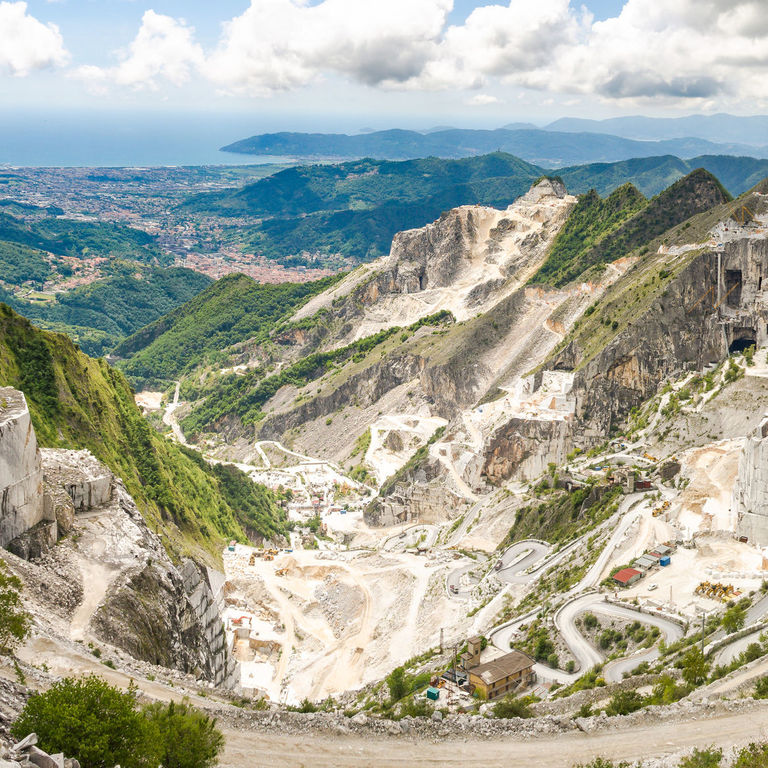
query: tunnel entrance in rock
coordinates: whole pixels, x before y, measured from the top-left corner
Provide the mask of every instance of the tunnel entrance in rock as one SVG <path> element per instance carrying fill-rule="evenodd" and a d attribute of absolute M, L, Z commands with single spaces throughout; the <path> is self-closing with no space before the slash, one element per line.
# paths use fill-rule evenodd
<path fill-rule="evenodd" d="M 752 329 L 740 329 L 734 333 L 734 336 L 729 346 L 729 354 L 741 353 L 751 346 L 756 346 L 756 332 Z"/>
<path fill-rule="evenodd" d="M 741 301 L 742 281 L 742 274 L 741 270 L 731 270 L 725 269 L 725 290 L 726 304 L 731 307 L 738 307 Z"/>

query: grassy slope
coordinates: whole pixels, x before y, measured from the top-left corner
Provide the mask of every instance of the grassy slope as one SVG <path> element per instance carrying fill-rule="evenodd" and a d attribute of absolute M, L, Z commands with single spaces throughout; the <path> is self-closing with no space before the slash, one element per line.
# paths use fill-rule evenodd
<path fill-rule="evenodd" d="M 283 318 L 290 315 L 309 298 L 330 286 L 338 278 L 328 278 L 308 283 L 260 284 L 243 274 L 231 274 L 219 280 L 194 298 L 122 342 L 114 351 L 118 355 L 127 358 L 120 366 L 133 381 L 173 380 L 203 361 L 206 355 L 213 355 L 234 344 L 251 339 L 264 337 Z"/>
<path fill-rule="evenodd" d="M 132 391 L 124 376 L 103 361 L 89 358 L 77 349 L 68 337 L 39 330 L 5 305 L 0 305 L 0 385 L 17 387 L 25 392 L 40 445 L 51 447 L 87 448 L 122 479 L 151 526 L 161 532 L 166 547 L 172 554 L 203 553 L 208 561 L 215 563 L 223 538 L 246 539 L 243 527 L 253 516 L 238 517 L 239 512 L 227 502 L 227 495 L 215 473 L 205 465 L 184 454 L 181 449 L 151 429 L 134 403 Z M 265 515 L 279 528 L 283 519 L 274 497 L 267 491 L 259 491 Z"/>
<path fill-rule="evenodd" d="M 595 244 L 615 230 L 646 204 L 645 199 L 634 186 L 628 184 L 621 187 L 602 200 L 594 190 L 582 196 L 555 239 L 545 262 L 530 282 L 558 286 L 566 284 L 583 273 L 594 262 L 590 262 L 588 256 L 593 253 Z"/>
<path fill-rule="evenodd" d="M 630 253 L 690 217 L 730 200 L 730 196 L 717 179 L 706 170 L 697 169 L 640 207 L 639 198 L 631 196 L 628 188 L 624 188 L 602 202 L 590 195 L 576 211 L 577 217 L 572 224 L 570 219 L 557 238 L 545 263 L 534 278 L 533 282 L 547 283 L 557 287 L 562 286 L 582 275 L 586 269 L 606 264 Z M 623 189 L 628 196 L 628 204 L 623 207 L 621 198 L 613 199 Z M 637 211 L 627 218 L 626 213 Z"/>
<path fill-rule="evenodd" d="M 241 375 L 233 374 L 216 379 L 211 387 L 197 393 L 203 400 L 182 423 L 185 433 L 196 437 L 226 415 L 235 415 L 246 425 L 254 425 L 264 417 L 263 407 L 282 386 L 291 385 L 300 388 L 327 375 L 325 383 L 335 390 L 351 376 L 382 360 L 389 353 L 395 351 L 401 352 L 414 332 L 424 326 L 443 326 L 453 322 L 453 315 L 446 310 L 421 319 L 405 329 L 396 326 L 361 339 L 343 347 L 321 352 L 314 352 L 287 366 L 278 373 L 270 374 L 259 367 Z"/>

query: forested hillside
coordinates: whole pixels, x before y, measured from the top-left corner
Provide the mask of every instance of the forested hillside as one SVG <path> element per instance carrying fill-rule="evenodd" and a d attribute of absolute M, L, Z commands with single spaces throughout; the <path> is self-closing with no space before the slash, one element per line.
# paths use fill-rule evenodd
<path fill-rule="evenodd" d="M 195 296 L 213 282 L 206 276 L 186 268 L 159 268 L 126 263 L 114 265 L 112 275 L 64 293 L 58 293 L 52 301 L 44 302 L 18 299 L 0 287 L 0 299 L 43 328 L 67 333 L 91 356 L 100 356 L 108 352 L 124 338 Z"/>
<path fill-rule="evenodd" d="M 253 484 L 252 494 L 234 471 L 216 471 L 153 430 L 135 405 L 131 388 L 123 375 L 102 360 L 93 360 L 78 350 L 67 336 L 39 330 L 8 307 L 0 303 L 0 385 L 15 387 L 25 392 L 40 445 L 54 447 L 87 448 L 121 478 L 154 529 L 160 532 L 167 549 L 174 555 L 203 550 L 210 562 L 216 558 L 223 538 L 246 539 L 245 528 L 267 537 L 284 530 L 285 518 L 274 493 Z"/>
<path fill-rule="evenodd" d="M 652 241 L 655 237 L 697 214 L 732 199 L 717 179 L 706 170 L 700 169 L 689 174 L 646 203 L 631 184 L 621 188 L 602 201 L 594 191 L 580 197 L 579 203 L 558 235 L 548 255 L 547 260 L 531 281 L 559 287 L 585 274 L 588 269 L 601 266 L 615 260 Z"/>
<path fill-rule="evenodd" d="M 686 161 L 670 155 L 548 170 L 499 151 L 488 155 L 457 160 L 428 159 L 399 162 L 362 160 L 332 165 L 311 165 L 287 169 L 240 189 L 193 196 L 181 209 L 191 214 L 238 218 L 237 225 L 224 230 L 224 239 L 235 246 L 289 266 L 308 265 L 339 266 L 339 257 L 354 262 L 369 261 L 387 253 L 395 232 L 425 225 L 450 208 L 467 204 L 481 204 L 504 208 L 520 195 L 541 175 L 559 175 L 573 195 L 594 189 L 603 197 L 630 182 L 645 196 L 654 196 L 697 168 L 705 168 L 720 178 L 731 194 L 740 194 L 768 174 L 768 160 L 725 156 L 700 156 Z"/>
<path fill-rule="evenodd" d="M 302 304 L 331 285 L 338 278 L 333 277 L 307 283 L 260 284 L 245 275 L 233 274 L 221 279 L 194 298 L 122 342 L 115 350 L 115 354 L 128 359 L 120 365 L 131 380 L 140 383 L 174 380 L 207 357 L 212 359 L 220 355 L 228 346 L 251 339 L 255 343 L 266 340 L 268 334 L 282 318 L 289 316 Z"/>

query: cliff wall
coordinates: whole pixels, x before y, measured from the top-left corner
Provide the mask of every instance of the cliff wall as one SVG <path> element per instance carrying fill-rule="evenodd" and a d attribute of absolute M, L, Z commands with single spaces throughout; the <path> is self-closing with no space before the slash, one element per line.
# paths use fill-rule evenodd
<path fill-rule="evenodd" d="M 56 539 L 55 522 L 47 521 L 43 491 L 43 471 L 35 434 L 26 401 L 22 393 L 12 388 L 0 388 L 0 547 L 5 548 L 14 540 L 38 526 L 49 528 L 48 535 Z"/>

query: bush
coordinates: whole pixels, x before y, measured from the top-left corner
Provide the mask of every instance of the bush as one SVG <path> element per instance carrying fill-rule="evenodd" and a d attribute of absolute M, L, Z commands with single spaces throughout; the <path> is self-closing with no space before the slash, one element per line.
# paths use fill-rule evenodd
<path fill-rule="evenodd" d="M 684 680 L 690 685 L 697 685 L 705 681 L 709 671 L 710 665 L 697 645 L 686 653 L 682 660 L 682 675 Z"/>
<path fill-rule="evenodd" d="M 46 693 L 32 695 L 11 729 L 13 735 L 20 739 L 32 732 L 38 733 L 38 747 L 49 753 L 61 752 L 77 758 L 83 768 L 103 768 L 118 764 L 125 768 L 153 768 L 160 762 L 161 752 L 157 737 L 152 731 L 148 720 L 136 710 L 136 687 L 132 685 L 126 693 L 111 686 L 95 675 L 79 679 L 66 678 L 56 683 Z"/>
<path fill-rule="evenodd" d="M 22 583 L 15 575 L 7 573 L 5 563 L 0 559 L 0 655 L 12 653 L 15 649 L 26 637 L 29 632 L 30 624 L 30 618 L 22 606 L 20 594 Z"/>
<path fill-rule="evenodd" d="M 161 761 L 163 768 L 212 768 L 216 765 L 218 755 L 224 745 L 224 737 L 216 727 L 216 720 L 198 711 L 185 699 L 180 703 L 169 702 L 169 704 L 155 703 L 145 708 L 143 713 L 151 728 L 158 735 L 161 746 Z"/>
<path fill-rule="evenodd" d="M 505 719 L 520 717 L 518 718 L 532 718 L 534 714 L 526 699 L 516 699 L 510 695 L 493 705 L 493 717 Z"/>
<path fill-rule="evenodd" d="M 638 710 L 644 706 L 644 702 L 642 696 L 635 691 L 619 691 L 611 698 L 605 712 L 610 716 L 615 715 L 626 715 Z"/>
<path fill-rule="evenodd" d="M 768 677 L 762 677 L 756 682 L 754 695 L 752 696 L 756 699 L 764 699 L 768 698 Z"/>
<path fill-rule="evenodd" d="M 692 754 L 682 759 L 679 764 L 679 768 L 719 768 L 722 758 L 722 750 L 713 748 L 702 750 L 695 748 Z"/>
<path fill-rule="evenodd" d="M 736 761 L 732 764 L 732 768 L 768 768 L 768 744 L 752 744 L 740 751 Z"/>
<path fill-rule="evenodd" d="M 77 758 L 83 768 L 108 768 L 117 764 L 125 768 L 154 768 L 161 764 L 166 768 L 213 768 L 224 743 L 224 737 L 216 727 L 216 720 L 194 709 L 188 701 L 151 704 L 140 711 L 136 709 L 137 689 L 132 683 L 127 692 L 113 687 L 100 678 L 92 675 L 81 679 L 64 678 L 46 692 L 32 696 L 11 729 L 13 735 L 20 739 L 32 732 L 37 733 L 40 748 L 50 753 L 62 752 Z"/>
<path fill-rule="evenodd" d="M 392 702 L 398 701 L 406 696 L 409 691 L 409 687 L 404 668 L 401 666 L 396 668 L 387 676 L 386 680 Z"/>

